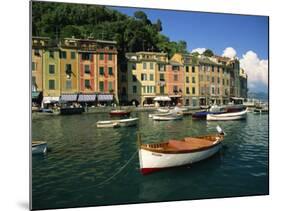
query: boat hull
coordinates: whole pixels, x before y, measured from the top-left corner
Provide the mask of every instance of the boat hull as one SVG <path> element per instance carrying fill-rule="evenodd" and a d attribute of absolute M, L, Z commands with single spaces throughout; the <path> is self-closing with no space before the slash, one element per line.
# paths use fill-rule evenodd
<path fill-rule="evenodd" d="M 183 118 L 183 115 L 171 116 L 173 115 L 169 116 L 161 116 L 155 115 L 151 118 L 154 120 L 159 121 L 166 121 L 175 120 L 179 120 Z"/>
<path fill-rule="evenodd" d="M 208 114 L 207 116 L 207 120 L 216 121 L 221 121 L 234 120 L 238 120 L 245 119 L 247 115 L 247 109 L 241 112 L 232 113 L 218 114 Z"/>
<path fill-rule="evenodd" d="M 33 144 L 32 145 L 32 154 L 45 154 L 47 151 L 47 143 L 43 142 L 45 143 Z"/>
<path fill-rule="evenodd" d="M 98 121 L 97 123 L 97 127 L 100 128 L 111 128 L 122 127 L 126 127 L 135 126 L 137 123 L 138 118 L 130 118 L 128 119 L 115 120 L 107 121 Z"/>
<path fill-rule="evenodd" d="M 126 127 L 135 126 L 137 123 L 138 118 L 131 118 L 133 119 L 129 119 L 119 120 L 118 125 L 122 127 Z"/>
<path fill-rule="evenodd" d="M 120 126 L 116 123 L 114 122 L 106 122 L 108 123 L 102 122 L 103 123 L 98 122 L 97 125 L 98 128 L 115 128 Z"/>
<path fill-rule="evenodd" d="M 122 112 L 110 112 L 110 116 L 114 116 L 112 117 L 117 116 L 129 116 L 130 114 L 130 112 L 124 112 L 126 111 Z"/>
<path fill-rule="evenodd" d="M 139 155 L 140 169 L 142 174 L 146 174 L 163 169 L 168 168 L 186 165 L 198 162 L 208 158 L 217 153 L 220 149 L 222 145 L 221 142 L 217 144 L 216 144 L 210 148 L 199 151 L 190 152 L 186 153 L 174 153 L 176 154 L 168 153 L 162 153 L 154 152 L 144 149 L 139 149 Z"/>
<path fill-rule="evenodd" d="M 195 119 L 206 119 L 207 115 L 210 114 L 222 114 L 226 112 L 214 112 L 202 111 L 200 112 L 194 112 L 196 113 L 192 114 L 192 118 Z"/>

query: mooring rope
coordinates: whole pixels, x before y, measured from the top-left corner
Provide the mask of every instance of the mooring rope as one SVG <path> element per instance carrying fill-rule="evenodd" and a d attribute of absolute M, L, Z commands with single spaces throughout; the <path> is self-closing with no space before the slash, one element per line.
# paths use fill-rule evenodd
<path fill-rule="evenodd" d="M 138 151 L 138 149 L 130 158 L 117 172 L 107 179 L 100 183 L 94 186 L 94 187 L 98 187 L 110 181 L 115 178 L 118 174 L 122 172 L 123 168 L 124 170 L 125 168 L 132 160 Z M 91 188 L 93 188 L 92 186 Z"/>

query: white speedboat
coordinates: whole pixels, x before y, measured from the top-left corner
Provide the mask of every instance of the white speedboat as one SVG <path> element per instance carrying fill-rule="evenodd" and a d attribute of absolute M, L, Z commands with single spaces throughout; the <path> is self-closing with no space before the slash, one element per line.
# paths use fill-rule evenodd
<path fill-rule="evenodd" d="M 160 143 L 142 144 L 141 141 L 140 134 L 138 137 L 138 148 L 140 169 L 141 173 L 145 174 L 167 168 L 185 165 L 194 163 L 208 158 L 218 152 L 222 145 L 222 142 L 224 137 L 224 133 L 221 128 L 217 125 L 218 134 L 193 137 L 187 137 L 181 140 L 170 140 Z"/>
<path fill-rule="evenodd" d="M 110 120 L 106 121 L 98 121 L 97 123 L 97 127 L 100 128 L 114 128 L 119 127 L 118 123 Z"/>
<path fill-rule="evenodd" d="M 181 112 L 176 112 L 178 113 L 173 113 L 165 115 L 153 115 L 152 119 L 154 120 L 161 121 L 177 120 L 179 120 L 183 118 L 183 113 Z"/>
<path fill-rule="evenodd" d="M 218 114 L 207 114 L 207 120 L 218 121 L 234 120 L 238 120 L 245 119 L 247 115 L 247 109 L 244 110 L 239 112 L 224 113 Z"/>
<path fill-rule="evenodd" d="M 42 141 L 32 141 L 32 154 L 45 154 L 47 151 L 47 143 Z"/>
<path fill-rule="evenodd" d="M 97 127 L 100 128 L 109 128 L 124 127 L 135 126 L 137 123 L 138 118 L 130 118 L 126 119 L 114 120 L 102 121 L 98 121 L 97 123 Z"/>
<path fill-rule="evenodd" d="M 158 108 L 157 111 L 161 113 L 166 113 L 170 111 L 170 109 L 168 108 Z"/>

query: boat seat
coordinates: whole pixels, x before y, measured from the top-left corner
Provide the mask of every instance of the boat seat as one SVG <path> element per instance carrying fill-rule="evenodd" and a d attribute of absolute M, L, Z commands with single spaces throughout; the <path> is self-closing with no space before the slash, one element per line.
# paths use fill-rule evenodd
<path fill-rule="evenodd" d="M 191 150 L 198 149 L 203 147 L 207 147 L 213 144 L 213 142 L 204 139 L 192 138 L 186 138 L 182 141 L 174 140 L 169 140 L 168 144 L 168 148 L 174 149 L 177 150 Z"/>

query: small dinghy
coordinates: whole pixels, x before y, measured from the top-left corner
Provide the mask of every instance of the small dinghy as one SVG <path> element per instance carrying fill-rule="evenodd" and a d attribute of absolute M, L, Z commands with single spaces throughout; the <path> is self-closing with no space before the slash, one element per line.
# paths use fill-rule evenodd
<path fill-rule="evenodd" d="M 219 114 L 208 114 L 207 116 L 207 120 L 218 121 L 236 120 L 238 120 L 245 119 L 247 115 L 247 109 L 239 112 L 235 112 Z"/>
<path fill-rule="evenodd" d="M 109 113 L 110 115 L 111 116 L 129 116 L 131 112 L 126 110 L 113 110 Z"/>
<path fill-rule="evenodd" d="M 181 140 L 170 140 L 163 142 L 159 143 L 143 144 L 141 142 L 140 134 L 138 134 L 138 148 L 140 169 L 141 173 L 145 174 L 149 173 L 163 169 L 168 168 L 190 164 L 209 158 L 220 150 L 224 136 L 223 130 L 218 126 L 217 127 L 218 133 L 213 135 L 209 135 L 193 137 L 186 137 Z"/>
<path fill-rule="evenodd" d="M 97 123 L 97 127 L 100 128 L 109 128 L 124 127 L 135 126 L 137 123 L 138 118 L 130 118 L 126 119 L 114 120 L 102 121 L 98 121 Z"/>
<path fill-rule="evenodd" d="M 45 154 L 47 151 L 47 142 L 39 141 L 34 141 L 33 139 L 32 144 L 32 154 Z"/>
<path fill-rule="evenodd" d="M 176 113 L 172 113 L 164 115 L 161 115 L 157 114 L 152 116 L 152 118 L 153 120 L 162 121 L 179 120 L 183 118 L 183 114 L 182 112 L 178 112 Z"/>

